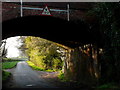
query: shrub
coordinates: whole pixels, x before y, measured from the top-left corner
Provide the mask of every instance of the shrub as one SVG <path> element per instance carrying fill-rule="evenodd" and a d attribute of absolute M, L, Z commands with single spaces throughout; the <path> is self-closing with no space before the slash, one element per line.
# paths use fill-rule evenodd
<path fill-rule="evenodd" d="M 62 61 L 60 57 L 60 53 L 57 52 L 57 48 L 58 46 L 52 42 L 38 37 L 34 37 L 30 36 L 28 37 L 27 37 L 25 41 L 26 47 L 27 48 L 29 49 L 26 50 L 26 54 L 27 53 L 29 57 L 31 62 L 32 62 L 37 66 L 39 67 L 48 70 L 46 69 L 56 70 L 61 69 L 63 64 L 62 65 Z"/>
<path fill-rule="evenodd" d="M 54 62 L 53 67 L 53 68 L 58 69 L 60 69 L 61 70 L 63 65 L 62 60 L 61 60 L 57 58 L 53 58 L 53 64 Z"/>

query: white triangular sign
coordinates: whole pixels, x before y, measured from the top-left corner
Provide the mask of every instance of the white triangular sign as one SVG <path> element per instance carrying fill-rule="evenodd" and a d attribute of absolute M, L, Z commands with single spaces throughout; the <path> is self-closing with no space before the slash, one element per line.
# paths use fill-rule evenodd
<path fill-rule="evenodd" d="M 43 15 L 51 15 L 50 11 L 47 6 L 46 6 L 43 11 L 42 14 Z"/>

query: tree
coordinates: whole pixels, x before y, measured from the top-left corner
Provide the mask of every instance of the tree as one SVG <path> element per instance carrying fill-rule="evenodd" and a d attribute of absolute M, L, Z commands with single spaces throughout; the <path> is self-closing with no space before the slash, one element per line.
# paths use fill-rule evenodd
<path fill-rule="evenodd" d="M 26 51 L 29 57 L 30 57 L 30 61 L 31 61 L 36 65 L 42 68 L 47 69 L 61 69 L 62 67 L 62 61 L 60 57 L 60 53 L 57 52 L 58 46 L 52 42 L 38 37 L 34 37 L 30 36 L 25 39 L 26 48 L 28 48 Z"/>
<path fill-rule="evenodd" d="M 91 10 L 92 14 L 94 14 L 98 20 L 100 27 L 99 27 L 100 29 L 100 33 L 101 31 L 104 37 L 104 43 L 103 48 L 104 52 L 102 58 L 100 62 L 101 66 L 101 80 L 103 80 L 103 82 L 107 81 L 105 82 L 114 81 L 119 82 L 120 70 L 119 71 L 120 65 L 119 66 L 120 62 L 120 53 L 119 55 L 120 51 L 120 17 L 119 19 L 120 13 L 120 2 L 111 2 L 107 3 L 109 2 L 105 2 L 103 3 L 96 3 L 94 8 Z"/>
<path fill-rule="evenodd" d="M 0 56 L 3 57 L 1 58 L 6 57 L 7 51 L 6 47 L 5 49 L 6 44 L 6 40 L 1 41 L 2 43 L 0 49 Z"/>

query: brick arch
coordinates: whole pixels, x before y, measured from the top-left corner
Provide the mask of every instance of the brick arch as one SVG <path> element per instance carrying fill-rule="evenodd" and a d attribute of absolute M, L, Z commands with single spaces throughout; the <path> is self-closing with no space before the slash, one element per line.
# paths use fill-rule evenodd
<path fill-rule="evenodd" d="M 70 47 L 74 47 L 78 46 L 82 44 L 90 43 L 94 43 L 95 42 L 95 38 L 93 37 L 93 33 L 91 33 L 88 26 L 85 22 L 81 21 L 72 21 L 68 22 L 68 21 L 53 17 L 49 16 L 25 16 L 27 17 L 22 17 L 6 21 L 5 20 L 2 24 L 2 38 L 5 39 L 9 37 L 16 36 L 35 36 L 39 37 L 56 42 L 62 44 L 63 44 Z"/>
<path fill-rule="evenodd" d="M 67 52 L 66 57 L 67 57 L 65 61 L 64 59 L 65 64 L 64 67 L 65 77 L 66 77 L 71 80 L 79 80 L 83 82 L 81 83 L 88 82 L 88 81 L 94 83 L 95 83 L 94 76 L 90 73 L 94 73 L 90 64 L 89 65 L 90 60 L 89 58 L 82 54 L 82 53 L 78 47 L 79 46 L 83 44 L 94 43 L 98 42 L 96 41 L 99 36 L 99 32 L 98 35 L 95 31 L 95 33 L 90 31 L 88 24 L 83 21 L 70 21 L 70 22 L 60 19 L 54 17 L 44 16 L 27 16 L 29 17 L 24 17 L 11 20 L 10 20 L 3 22 L 3 39 L 13 36 L 35 36 L 39 37 L 56 42 L 60 44 L 62 44 L 69 47 L 71 47 L 74 49 L 68 49 Z M 95 27 L 93 30 L 94 31 L 95 30 L 96 31 Z M 87 69 L 89 69 L 90 67 L 91 71 Z M 90 84 L 92 83 L 88 83 Z"/>

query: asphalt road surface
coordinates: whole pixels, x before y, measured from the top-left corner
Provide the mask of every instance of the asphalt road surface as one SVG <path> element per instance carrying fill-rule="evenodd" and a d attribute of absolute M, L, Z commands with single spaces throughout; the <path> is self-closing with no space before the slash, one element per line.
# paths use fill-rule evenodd
<path fill-rule="evenodd" d="M 36 71 L 34 70 L 30 67 L 28 65 L 25 61 L 21 61 L 20 63 L 19 61 L 16 67 L 12 69 L 10 69 L 6 70 L 12 73 L 12 77 L 5 85 L 5 87 L 3 84 L 3 89 L 4 87 L 9 88 L 59 88 L 53 83 L 52 83 L 51 79 L 44 78 L 49 76 L 51 75 L 54 79 L 54 74 L 55 76 L 56 72 L 52 72 Z"/>

